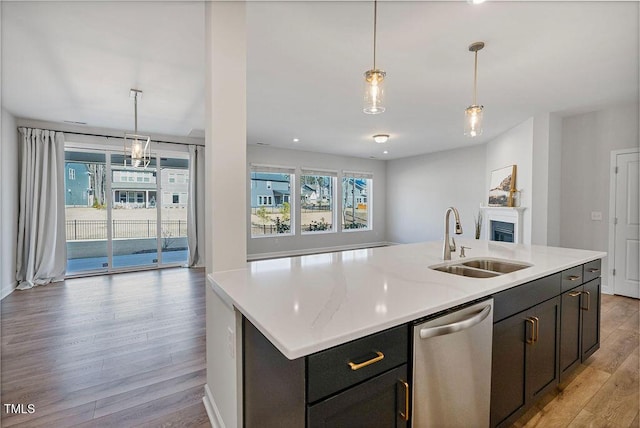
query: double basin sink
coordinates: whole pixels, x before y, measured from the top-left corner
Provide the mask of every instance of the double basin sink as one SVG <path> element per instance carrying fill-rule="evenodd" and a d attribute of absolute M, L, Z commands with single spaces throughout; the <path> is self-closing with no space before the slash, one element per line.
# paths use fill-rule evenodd
<path fill-rule="evenodd" d="M 433 266 L 430 268 L 438 271 L 462 276 L 478 278 L 489 278 L 517 271 L 532 266 L 521 262 L 513 262 L 504 260 L 492 259 L 475 259 L 472 260 L 437 266 Z"/>

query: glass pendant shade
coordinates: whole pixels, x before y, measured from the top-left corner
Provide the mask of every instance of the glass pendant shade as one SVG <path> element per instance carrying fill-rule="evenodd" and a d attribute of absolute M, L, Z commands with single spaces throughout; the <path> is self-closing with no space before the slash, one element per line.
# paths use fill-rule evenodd
<path fill-rule="evenodd" d="M 465 120 L 464 135 L 471 137 L 475 137 L 481 135 L 483 130 L 482 128 L 483 110 L 483 106 L 475 105 L 471 105 L 465 109 Z"/>
<path fill-rule="evenodd" d="M 383 70 L 372 69 L 374 70 L 369 70 L 364 73 L 365 81 L 365 88 L 363 112 L 369 114 L 378 114 L 385 111 L 384 102 L 384 79 L 386 74 Z"/>
<path fill-rule="evenodd" d="M 135 89 L 130 89 L 130 98 L 134 98 L 134 123 L 135 129 L 133 134 L 125 133 L 124 140 L 124 166 L 137 167 L 141 167 L 146 168 L 150 162 L 150 137 L 148 136 L 138 135 L 137 130 L 138 129 L 137 122 L 138 115 L 137 112 L 137 103 L 142 94 L 142 91 Z"/>

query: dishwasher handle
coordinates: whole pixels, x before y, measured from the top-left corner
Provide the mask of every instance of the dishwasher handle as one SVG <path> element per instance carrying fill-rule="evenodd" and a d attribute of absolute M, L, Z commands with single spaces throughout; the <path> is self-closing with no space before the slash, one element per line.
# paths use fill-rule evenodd
<path fill-rule="evenodd" d="M 441 326 L 424 328 L 420 329 L 420 338 L 425 339 L 450 334 L 472 327 L 480 323 L 488 316 L 491 311 L 491 305 L 487 305 L 482 310 L 463 320 Z"/>

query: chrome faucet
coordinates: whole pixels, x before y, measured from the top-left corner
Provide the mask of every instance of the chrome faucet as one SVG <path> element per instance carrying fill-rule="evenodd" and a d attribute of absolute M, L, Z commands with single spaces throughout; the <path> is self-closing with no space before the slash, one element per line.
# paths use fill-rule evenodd
<path fill-rule="evenodd" d="M 459 213 L 455 207 L 448 207 L 445 213 L 445 232 L 443 246 L 443 260 L 451 260 L 451 253 L 456 251 L 455 239 L 451 238 L 451 244 L 449 241 L 449 221 L 450 213 L 453 212 L 455 217 L 455 234 L 459 235 L 463 233 L 462 228 L 460 222 Z"/>

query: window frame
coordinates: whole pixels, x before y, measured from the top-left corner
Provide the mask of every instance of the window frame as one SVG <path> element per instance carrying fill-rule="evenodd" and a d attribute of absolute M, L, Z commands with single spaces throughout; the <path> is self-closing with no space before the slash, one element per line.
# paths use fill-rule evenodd
<path fill-rule="evenodd" d="M 343 213 L 346 210 L 344 194 L 341 195 L 343 204 L 341 208 L 343 212 L 340 214 L 340 222 L 341 232 L 350 233 L 373 231 L 373 186 L 374 174 L 370 172 L 343 171 L 341 178 L 342 182 L 340 188 L 342 192 L 344 189 L 344 180 L 353 179 L 354 181 L 353 187 L 355 188 L 355 179 L 362 179 L 366 180 L 367 227 L 363 228 L 356 228 L 350 229 L 343 227 L 345 226 Z"/>
<path fill-rule="evenodd" d="M 291 167 L 266 165 L 251 164 L 249 168 L 248 202 L 247 219 L 248 236 L 252 239 L 276 238 L 296 236 L 295 218 L 295 207 L 293 203 L 292 193 L 296 182 L 296 169 Z M 273 194 L 264 194 L 263 190 L 273 191 L 273 187 L 274 180 L 265 180 L 265 188 L 261 189 L 253 182 L 264 181 L 254 178 L 254 174 L 277 174 L 288 175 L 289 179 L 288 185 L 289 195 L 288 201 L 283 200 L 283 207 L 285 201 L 289 203 L 289 230 L 283 233 L 273 232 L 276 224 L 269 224 L 270 228 L 270 233 L 258 234 L 254 234 L 254 227 L 252 218 L 257 210 L 261 208 L 271 208 L 272 214 L 274 208 L 282 208 L 273 204 L 276 200 Z M 267 189 L 266 183 L 271 184 Z M 260 225 L 254 226 L 258 230 Z"/>
<path fill-rule="evenodd" d="M 298 185 L 300 193 L 300 202 L 299 206 L 300 214 L 300 233 L 304 236 L 310 235 L 329 234 L 338 233 L 338 227 L 336 226 L 337 218 L 338 199 L 337 184 L 337 179 L 338 175 L 337 171 L 314 168 L 303 167 L 300 171 L 300 179 Z M 328 177 L 330 180 L 330 204 L 331 216 L 329 220 L 331 223 L 331 229 L 313 231 L 304 229 L 302 217 L 302 184 L 304 180 L 303 177 Z M 322 200 L 322 195 L 319 196 Z"/>

